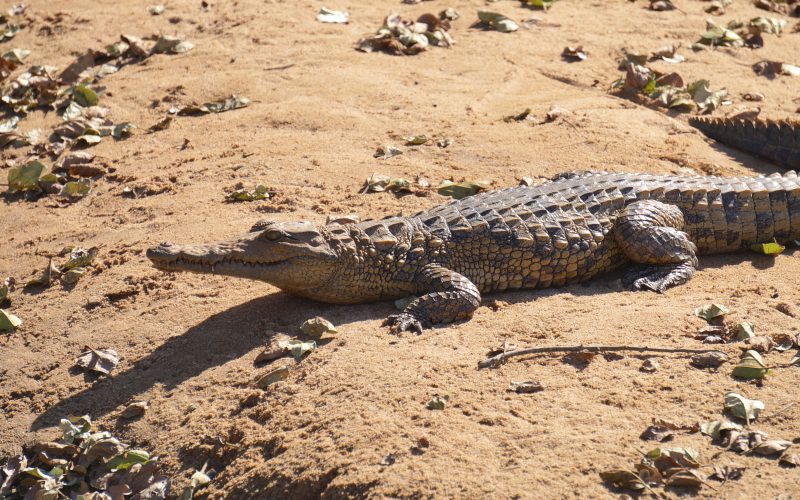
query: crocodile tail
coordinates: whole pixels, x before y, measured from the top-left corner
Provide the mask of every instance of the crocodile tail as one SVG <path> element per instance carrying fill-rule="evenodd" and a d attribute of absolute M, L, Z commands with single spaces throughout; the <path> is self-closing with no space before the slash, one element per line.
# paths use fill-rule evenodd
<path fill-rule="evenodd" d="M 800 123 L 786 120 L 777 121 L 769 120 L 753 120 L 701 117 L 693 117 L 688 120 L 690 125 L 698 129 L 707 136 L 724 144 L 766 159 L 786 168 L 800 168 Z"/>

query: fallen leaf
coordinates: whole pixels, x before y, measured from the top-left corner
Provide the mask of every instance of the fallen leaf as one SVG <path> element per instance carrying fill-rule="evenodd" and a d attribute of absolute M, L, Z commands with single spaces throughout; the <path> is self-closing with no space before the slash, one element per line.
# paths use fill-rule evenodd
<path fill-rule="evenodd" d="M 73 284 L 77 283 L 80 278 L 85 274 L 85 268 L 79 268 L 81 267 L 68 270 L 61 275 L 60 280 L 65 284 Z"/>
<path fill-rule="evenodd" d="M 147 131 L 151 133 L 153 132 L 160 131 L 168 129 L 171 124 L 173 120 L 173 116 L 167 115 L 152 126 Z"/>
<path fill-rule="evenodd" d="M 449 181 L 443 181 L 437 189 L 438 194 L 454 198 L 459 199 L 474 195 L 482 191 L 488 190 L 491 184 L 487 181 L 464 182 L 456 183 Z"/>
<path fill-rule="evenodd" d="M 782 453 L 792 445 L 792 441 L 782 440 L 768 440 L 759 443 L 755 446 L 751 448 L 751 451 L 757 455 L 766 456 L 774 455 Z"/>
<path fill-rule="evenodd" d="M 649 359 L 645 359 L 639 369 L 641 371 L 645 373 L 653 373 L 658 370 L 659 365 L 656 360 L 652 358 L 647 358 Z"/>
<path fill-rule="evenodd" d="M 717 304 L 708 304 L 695 309 L 694 314 L 699 317 L 706 320 L 706 321 L 710 321 L 716 318 L 719 318 L 724 316 L 730 312 L 728 308 L 723 305 Z"/>
<path fill-rule="evenodd" d="M 734 335 L 737 340 L 744 340 L 749 339 L 755 336 L 754 329 L 754 324 L 750 322 L 741 322 L 734 325 L 733 330 Z"/>
<path fill-rule="evenodd" d="M 136 418 L 141 416 L 145 413 L 149 406 L 148 402 L 144 401 L 138 401 L 130 404 L 124 409 L 120 415 L 121 418 L 126 419 L 131 419 Z"/>
<path fill-rule="evenodd" d="M 600 472 L 601 479 L 615 487 L 637 491 L 646 489 L 646 485 L 639 475 L 631 471 L 619 469 L 614 469 L 606 471 Z"/>
<path fill-rule="evenodd" d="M 190 480 L 190 484 L 186 486 L 179 497 L 179 500 L 191 500 L 194 494 L 197 489 L 210 483 L 211 479 L 205 472 L 205 464 L 202 469 L 193 474 Z"/>
<path fill-rule="evenodd" d="M 148 7 L 148 12 L 152 15 L 161 15 L 165 10 L 167 8 L 163 5 L 158 4 L 160 5 L 153 5 Z"/>
<path fill-rule="evenodd" d="M 734 422 L 726 420 L 715 420 L 700 425 L 700 432 L 711 437 L 714 441 L 720 439 L 722 433 L 730 431 L 738 431 L 742 429 L 742 426 Z"/>
<path fill-rule="evenodd" d="M 120 140 L 129 137 L 131 134 L 131 132 L 136 126 L 129 122 L 126 122 L 115 125 L 113 129 L 112 135 L 115 140 Z"/>
<path fill-rule="evenodd" d="M 763 359 L 759 353 L 754 350 L 748 350 L 744 356 L 733 370 L 732 375 L 735 377 L 746 379 L 760 379 L 765 377 L 770 372 L 765 364 Z"/>
<path fill-rule="evenodd" d="M 746 342 L 753 350 L 759 353 L 764 354 L 770 352 L 773 348 L 774 344 L 773 340 L 769 337 L 765 336 L 756 336 L 749 338 Z"/>
<path fill-rule="evenodd" d="M 0 495 L 6 496 L 10 497 L 12 487 L 23 470 L 27 468 L 27 458 L 23 454 L 19 455 L 15 455 L 8 458 L 5 463 L 0 469 L 2 480 L 0 483 Z"/>
<path fill-rule="evenodd" d="M 188 52 L 194 48 L 194 44 L 177 37 L 172 36 L 162 35 L 156 42 L 155 46 L 151 49 L 153 53 L 178 54 Z"/>
<path fill-rule="evenodd" d="M 406 145 L 410 146 L 417 145 L 423 145 L 429 142 L 429 138 L 425 135 L 416 135 L 414 136 L 408 136 L 402 138 L 406 141 Z"/>
<path fill-rule="evenodd" d="M 92 263 L 93 260 L 99 251 L 97 247 L 93 247 L 87 250 L 80 248 L 70 248 L 67 261 L 63 266 L 62 270 L 64 271 L 79 267 L 85 267 Z"/>
<path fill-rule="evenodd" d="M 650 0 L 649 9 L 653 11 L 666 11 L 675 10 L 675 7 L 671 0 Z"/>
<path fill-rule="evenodd" d="M 13 332 L 22 324 L 22 320 L 15 315 L 3 309 L 0 309 L 0 332 Z"/>
<path fill-rule="evenodd" d="M 72 97 L 78 105 L 83 107 L 96 106 L 99 100 L 97 93 L 88 86 L 82 84 L 78 84 L 72 87 Z"/>
<path fill-rule="evenodd" d="M 697 451 L 691 448 L 683 447 L 659 447 L 651 450 L 645 454 L 645 457 L 650 460 L 663 474 L 665 470 L 673 467 L 692 468 L 697 468 L 701 466 L 698 460 L 699 455 Z"/>
<path fill-rule="evenodd" d="M 795 346 L 795 339 L 791 335 L 784 333 L 780 333 L 774 334 L 771 338 L 773 345 L 773 349 L 777 351 L 782 352 L 790 349 Z"/>
<path fill-rule="evenodd" d="M 537 8 L 544 10 L 548 10 L 553 4 L 556 0 L 522 0 L 526 6 Z"/>
<path fill-rule="evenodd" d="M 51 257 L 47 266 L 40 277 L 31 280 L 26 283 L 26 286 L 44 286 L 49 287 L 55 279 L 59 277 L 61 273 L 57 266 L 53 263 L 53 259 Z"/>
<path fill-rule="evenodd" d="M 242 201 L 254 201 L 270 199 L 270 194 L 266 186 L 259 184 L 252 190 L 248 190 L 243 188 L 235 190 L 227 195 L 226 194 L 226 199 L 233 202 Z"/>
<path fill-rule="evenodd" d="M 349 21 L 349 13 L 345 11 L 338 11 L 322 7 L 319 12 L 316 19 L 321 22 L 326 23 L 332 23 L 347 24 Z"/>
<path fill-rule="evenodd" d="M 62 196 L 70 198 L 80 198 L 88 194 L 90 190 L 90 186 L 84 182 L 74 181 L 70 181 L 64 184 L 59 194 Z"/>
<path fill-rule="evenodd" d="M 374 158 L 381 158 L 385 159 L 393 157 L 398 155 L 402 155 L 403 151 L 391 145 L 382 145 L 378 147 L 373 155 Z"/>
<path fill-rule="evenodd" d="M 116 367 L 119 362 L 119 357 L 115 350 L 109 349 L 104 349 L 96 350 L 87 346 L 78 358 L 75 359 L 75 365 L 87 370 L 99 372 L 107 375 Z"/>
<path fill-rule="evenodd" d="M 756 419 L 758 415 L 765 407 L 764 403 L 758 400 L 750 400 L 739 394 L 732 392 L 725 393 L 724 405 L 724 409 L 737 418 L 744 419 L 749 426 L 751 420 Z"/>
<path fill-rule="evenodd" d="M 321 317 L 317 316 L 304 322 L 300 327 L 302 333 L 310 337 L 317 339 L 326 333 L 338 333 L 338 331 L 334 325 L 329 321 Z"/>
<path fill-rule="evenodd" d="M 800 453 L 793 453 L 791 448 L 784 452 L 779 459 L 779 463 L 784 466 L 792 467 L 796 467 L 800 466 Z M 2 489 L 0 487 L 0 493 L 2 493 Z"/>
<path fill-rule="evenodd" d="M 715 465 L 713 467 L 714 473 L 709 477 L 717 479 L 724 482 L 730 480 L 735 480 L 740 479 L 746 467 L 742 467 L 735 465 L 729 465 L 719 466 Z"/>
<path fill-rule="evenodd" d="M 781 253 L 785 250 L 785 247 L 777 243 L 774 242 L 770 243 L 761 243 L 752 245 L 751 248 L 752 251 L 766 255 L 772 256 L 777 255 Z"/>
<path fill-rule="evenodd" d="M 210 113 L 219 113 L 242 108 L 247 106 L 250 104 L 250 100 L 245 97 L 238 97 L 234 95 L 222 100 L 205 103 L 201 105 L 192 105 L 186 106 L 178 110 L 177 114 L 183 116 L 193 116 L 202 115 Z"/>
<path fill-rule="evenodd" d="M 500 32 L 507 33 L 516 31 L 520 28 L 517 23 L 499 13 L 487 11 L 478 11 L 478 17 L 480 21 L 491 27 L 491 28 Z"/>
<path fill-rule="evenodd" d="M 304 356 L 313 351 L 318 347 L 315 341 L 305 342 L 298 340 L 289 340 L 286 347 L 292 355 L 297 361 L 301 360 Z"/>
<path fill-rule="evenodd" d="M 512 122 L 519 122 L 528 119 L 532 111 L 531 108 L 527 108 L 520 113 L 516 115 L 510 115 L 503 118 L 504 121 L 509 123 Z"/>
<path fill-rule="evenodd" d="M 279 381 L 283 380 L 287 378 L 291 369 L 289 365 L 283 365 L 267 373 L 256 381 L 256 386 L 262 389 L 266 389 L 270 385 Z"/>
<path fill-rule="evenodd" d="M 430 410 L 444 410 L 448 401 L 449 401 L 449 396 L 442 396 L 434 395 L 431 400 L 426 403 L 426 408 Z"/>
<path fill-rule="evenodd" d="M 568 61 L 582 61 L 587 58 L 587 54 L 584 50 L 582 46 L 566 46 L 562 52 L 561 57 Z"/>
<path fill-rule="evenodd" d="M 45 168 L 41 162 L 34 160 L 8 170 L 8 188 L 10 192 L 19 191 L 33 190 L 35 191 L 39 190 L 38 180 Z"/>
<path fill-rule="evenodd" d="M 507 390 L 510 392 L 514 392 L 522 394 L 533 393 L 542 391 L 544 388 L 540 382 L 536 381 L 520 381 L 518 382 L 511 382 Z"/>

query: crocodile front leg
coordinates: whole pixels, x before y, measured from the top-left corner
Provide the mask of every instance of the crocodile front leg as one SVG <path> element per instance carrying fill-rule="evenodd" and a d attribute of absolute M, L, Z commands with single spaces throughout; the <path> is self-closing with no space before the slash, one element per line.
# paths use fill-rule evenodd
<path fill-rule="evenodd" d="M 429 264 L 424 267 L 416 277 L 416 282 L 418 289 L 426 293 L 412 302 L 399 314 L 389 316 L 383 324 L 391 326 L 393 332 L 413 331 L 421 335 L 423 327 L 439 323 L 447 323 L 458 320 L 470 318 L 475 310 L 479 307 L 481 299 L 479 290 L 469 279 L 458 273 L 437 264 Z"/>
<path fill-rule="evenodd" d="M 639 289 L 648 289 L 661 293 L 667 288 L 684 283 L 690 279 L 698 264 L 695 244 L 690 241 L 688 235 L 681 230 L 684 226 L 683 214 L 678 207 L 651 200 L 643 200 L 631 204 L 625 208 L 616 221 L 614 231 L 616 241 L 628 258 L 638 264 L 627 273 L 625 282 Z"/>

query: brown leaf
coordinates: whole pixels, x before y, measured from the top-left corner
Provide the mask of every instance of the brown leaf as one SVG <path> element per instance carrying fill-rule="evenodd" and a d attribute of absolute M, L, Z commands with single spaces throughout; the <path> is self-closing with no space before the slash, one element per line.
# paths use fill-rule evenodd
<path fill-rule="evenodd" d="M 145 413 L 149 406 L 148 402 L 144 401 L 140 401 L 138 402 L 134 402 L 128 405 L 123 411 L 120 415 L 121 418 L 126 419 L 131 419 L 136 418 L 141 416 Z"/>
<path fill-rule="evenodd" d="M 573 62 L 578 61 L 582 61 L 587 58 L 587 54 L 584 50 L 582 46 L 569 46 L 564 48 L 561 55 L 563 59 Z"/>
<path fill-rule="evenodd" d="M 693 355 L 691 359 L 691 364 L 698 368 L 716 368 L 725 363 L 729 358 L 726 354 L 720 351 L 713 351 L 706 353 L 701 353 Z"/>
<path fill-rule="evenodd" d="M 709 477 L 717 479 L 721 481 L 734 480 L 741 478 L 742 474 L 746 467 L 742 467 L 735 465 L 727 465 L 721 466 L 715 465 L 713 467 L 714 473 Z"/>
<path fill-rule="evenodd" d="M 694 471 L 683 469 L 673 474 L 672 474 L 667 478 L 666 485 L 674 487 L 683 487 L 698 488 L 703 485 L 703 481 Z"/>
<path fill-rule="evenodd" d="M 780 440 L 767 440 L 759 443 L 755 446 L 751 448 L 753 453 L 764 456 L 774 455 L 780 453 L 782 453 L 792 445 L 792 441 Z"/>
<path fill-rule="evenodd" d="M 790 448 L 784 452 L 779 459 L 779 464 L 790 467 L 796 467 L 800 466 L 800 453 L 795 452 L 794 448 Z"/>
<path fill-rule="evenodd" d="M 75 360 L 75 365 L 90 371 L 94 371 L 105 374 L 109 374 L 117 365 L 119 361 L 119 357 L 115 350 L 109 349 L 96 350 L 87 346 L 85 351 Z"/>

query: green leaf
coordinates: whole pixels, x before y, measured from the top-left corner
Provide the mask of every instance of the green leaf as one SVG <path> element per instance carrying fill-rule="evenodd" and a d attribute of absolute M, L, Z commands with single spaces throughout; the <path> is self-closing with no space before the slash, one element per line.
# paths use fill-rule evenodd
<path fill-rule="evenodd" d="M 733 370 L 732 375 L 735 377 L 746 379 L 760 379 L 765 377 L 769 371 L 760 354 L 756 351 L 752 350 L 748 350 L 738 364 Z"/>
<path fill-rule="evenodd" d="M 694 314 L 699 317 L 705 319 L 706 321 L 710 321 L 716 318 L 723 317 L 731 311 L 723 305 L 717 304 L 708 304 L 695 309 Z"/>
<path fill-rule="evenodd" d="M 785 26 L 787 21 L 781 19 L 762 17 L 752 18 L 749 22 L 748 27 L 751 34 L 767 33 L 770 34 L 780 34 Z"/>
<path fill-rule="evenodd" d="M 109 57 L 119 57 L 126 53 L 129 49 L 130 45 L 124 41 L 120 41 L 113 44 L 106 46 L 105 50 Z"/>
<path fill-rule="evenodd" d="M 91 263 L 98 252 L 98 248 L 94 247 L 87 250 L 80 248 L 74 248 L 70 250 L 68 261 L 64 264 L 63 269 L 67 270 L 78 267 L 86 267 Z"/>
<path fill-rule="evenodd" d="M 751 420 L 755 419 L 761 411 L 765 408 L 764 403 L 758 400 L 750 400 L 739 394 L 732 392 L 725 393 L 724 405 L 724 409 L 737 418 L 744 419 L 749 426 Z"/>
<path fill-rule="evenodd" d="M 15 315 L 3 309 L 0 309 L 0 332 L 13 332 L 22 324 L 22 320 Z"/>
<path fill-rule="evenodd" d="M 80 198 L 84 196 L 89 193 L 90 189 L 89 185 L 85 183 L 76 181 L 69 181 L 61 188 L 60 196 L 72 198 Z"/>
<path fill-rule="evenodd" d="M 71 416 L 66 419 L 61 419 L 58 427 L 62 430 L 62 441 L 68 444 L 71 443 L 77 439 L 81 439 L 91 431 L 92 424 L 89 415 L 85 415 L 80 417 Z"/>
<path fill-rule="evenodd" d="M 751 246 L 751 250 L 765 255 L 771 255 L 773 256 L 782 253 L 785 249 L 785 247 L 775 242 L 769 243 L 763 243 L 755 244 Z"/>
<path fill-rule="evenodd" d="M 119 470 L 126 470 L 135 464 L 144 464 L 148 462 L 150 458 L 149 453 L 143 450 L 132 449 L 134 450 L 128 450 L 110 459 L 105 465 L 106 469 L 111 472 Z"/>
<path fill-rule="evenodd" d="M 300 330 L 306 335 L 313 338 L 319 338 L 326 333 L 338 333 L 338 331 L 334 325 L 329 321 L 321 317 L 317 316 L 306 321 L 301 325 Z"/>
<path fill-rule="evenodd" d="M 289 340 L 287 347 L 291 352 L 294 358 L 298 361 L 302 359 L 305 355 L 311 352 L 316 349 L 317 345 L 315 341 L 304 342 L 299 340 Z"/>
<path fill-rule="evenodd" d="M 406 145 L 423 145 L 430 140 L 427 136 L 423 134 L 423 135 L 408 136 L 402 138 L 406 141 Z"/>
<path fill-rule="evenodd" d="M 519 29 L 519 26 L 515 22 L 499 13 L 487 11 L 478 11 L 478 16 L 479 20 L 487 24 L 495 30 L 505 33 L 513 32 Z"/>
<path fill-rule="evenodd" d="M 490 184 L 488 181 L 480 181 L 455 183 L 451 181 L 443 181 L 439 186 L 437 192 L 443 196 L 448 196 L 457 199 L 461 199 L 476 194 L 489 188 Z"/>
<path fill-rule="evenodd" d="M 525 5 L 545 10 L 549 9 L 553 4 L 556 0 L 523 0 Z"/>
<path fill-rule="evenodd" d="M 288 365 L 284 365 L 273 370 L 258 379 L 256 383 L 257 387 L 261 388 L 262 390 L 267 388 L 270 385 L 279 381 L 283 380 L 287 378 L 291 369 Z"/>
<path fill-rule="evenodd" d="M 736 324 L 733 329 L 735 338 L 738 340 L 744 340 L 752 338 L 755 336 L 754 328 L 754 324 L 751 322 L 742 322 Z"/>
<path fill-rule="evenodd" d="M 78 104 L 84 107 L 95 106 L 99 100 L 97 94 L 92 89 L 85 85 L 81 84 L 78 84 L 72 87 L 72 97 Z"/>
<path fill-rule="evenodd" d="M 8 171 L 8 179 L 9 191 L 39 190 L 38 180 L 45 168 L 41 162 L 35 160 L 19 166 L 12 168 Z"/>
<path fill-rule="evenodd" d="M 270 195 L 266 186 L 258 184 L 253 191 L 242 189 L 238 189 L 228 194 L 225 198 L 229 201 L 255 201 L 269 199 Z"/>

